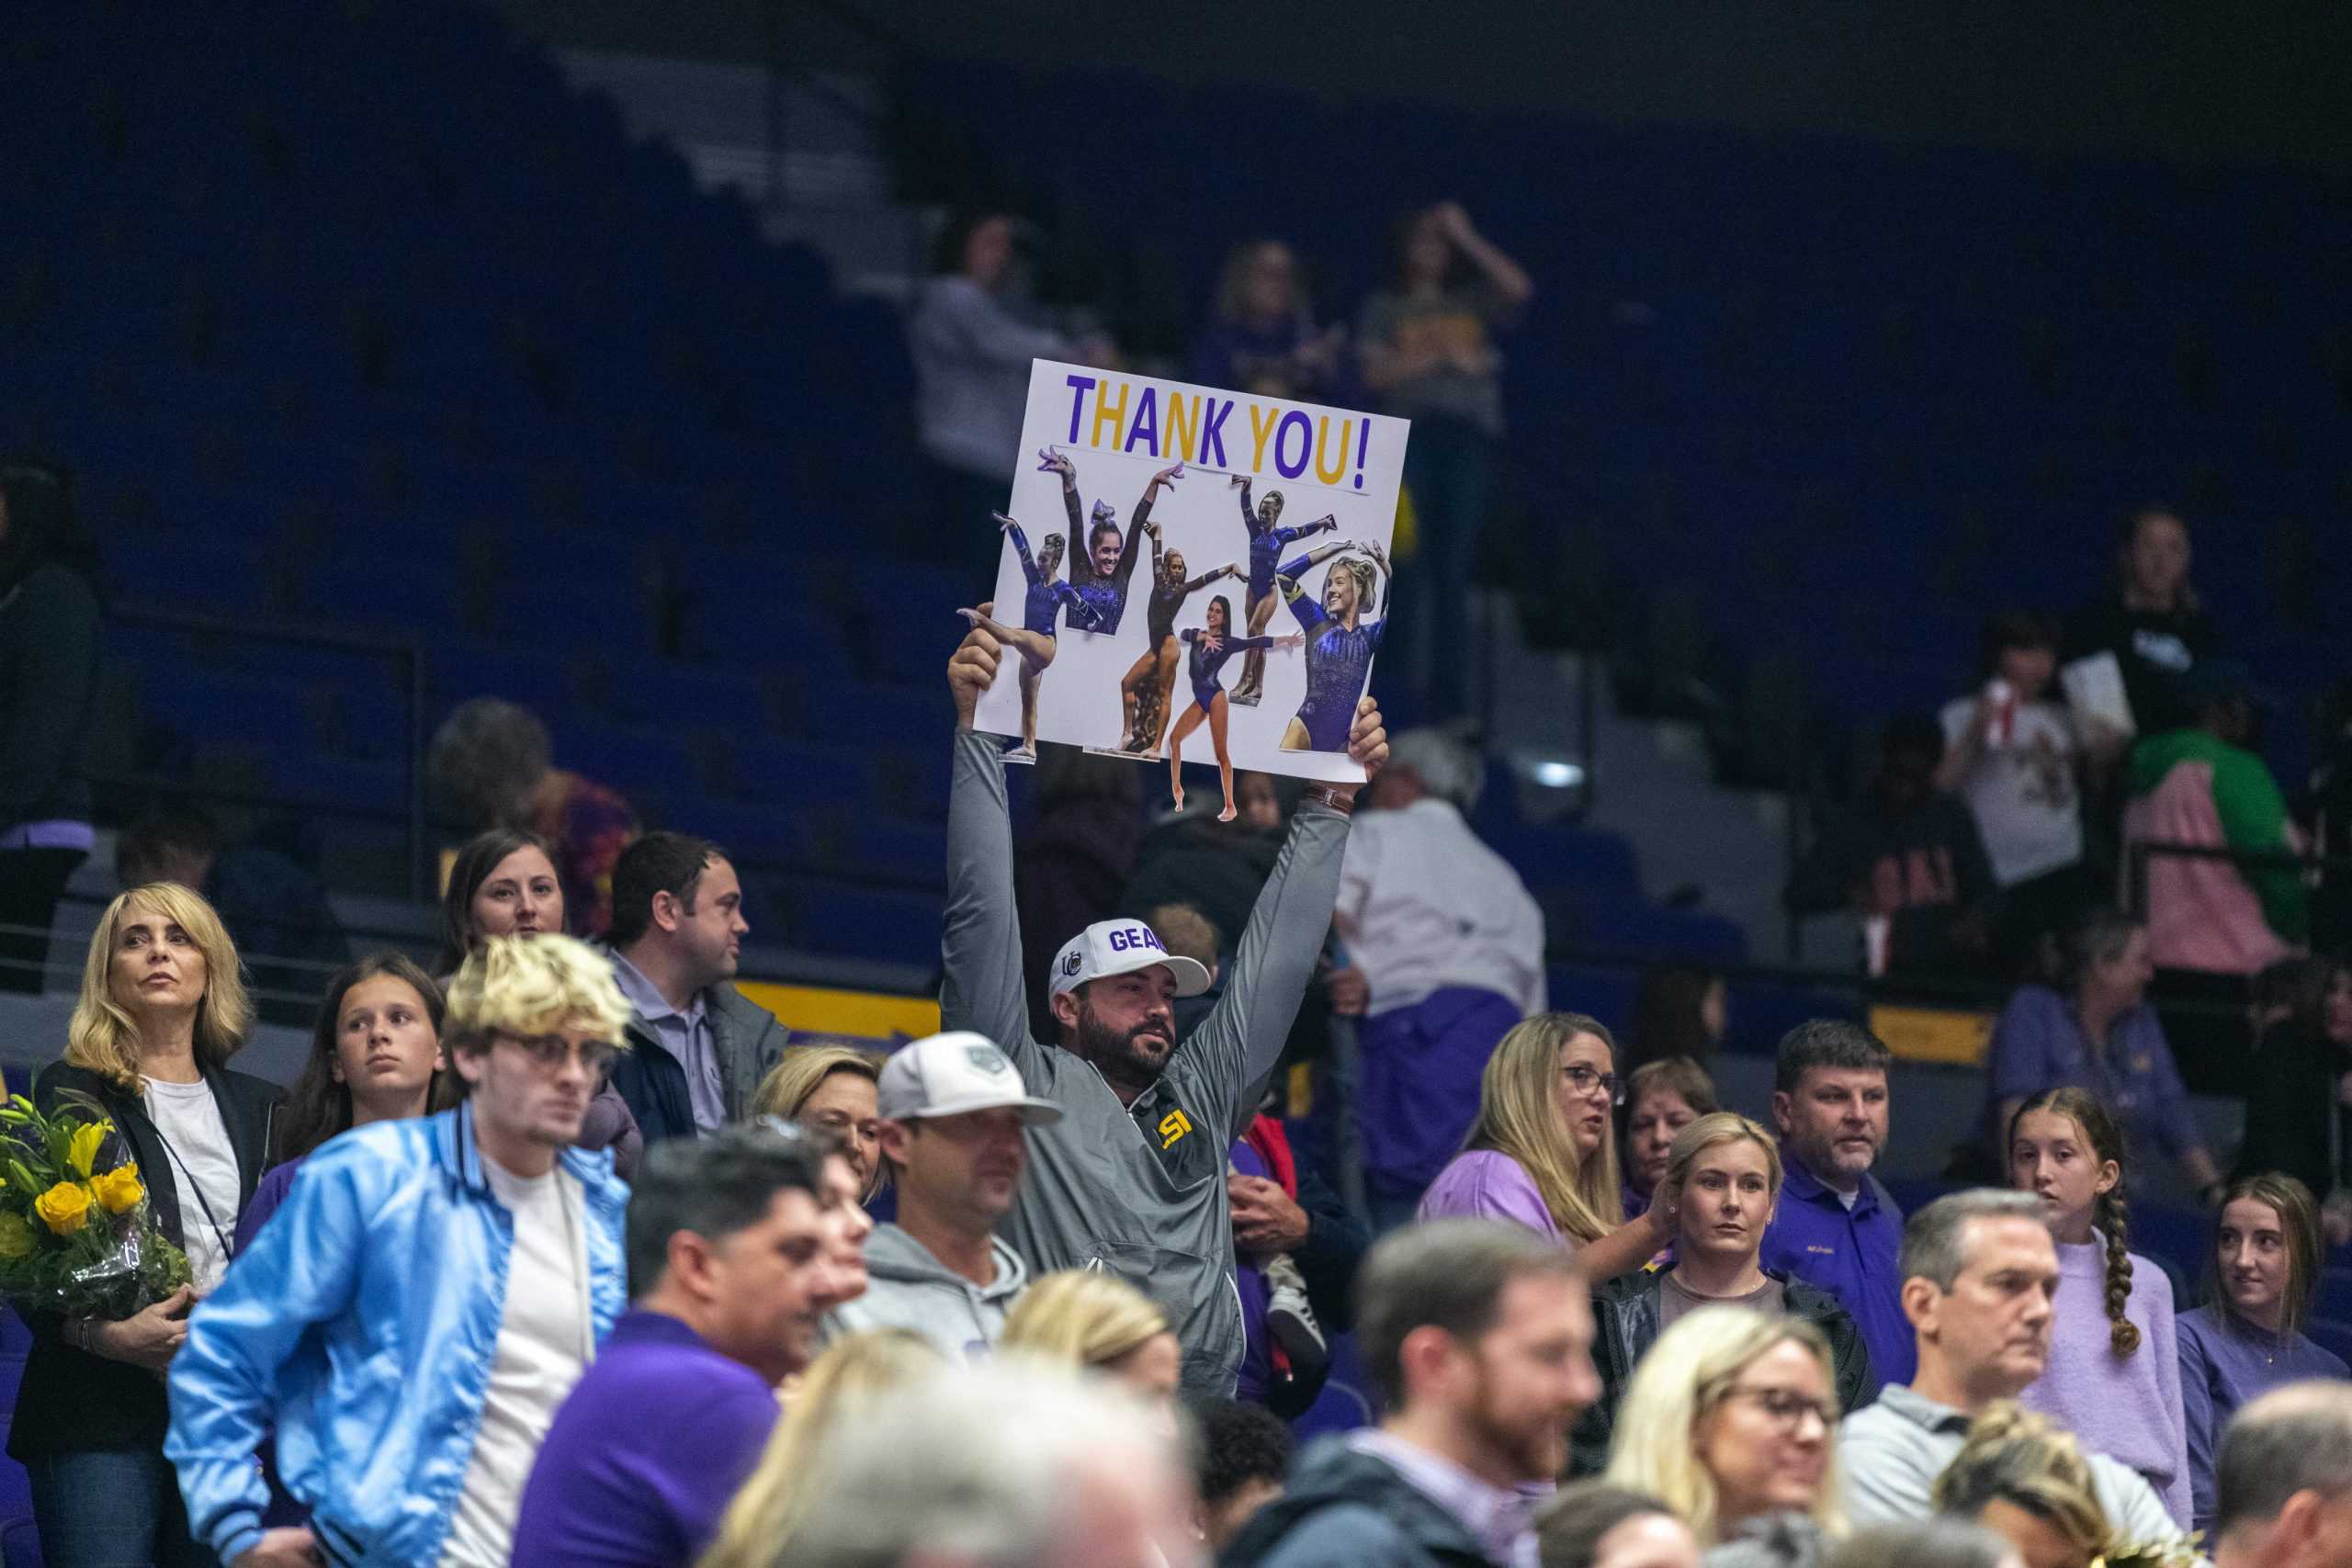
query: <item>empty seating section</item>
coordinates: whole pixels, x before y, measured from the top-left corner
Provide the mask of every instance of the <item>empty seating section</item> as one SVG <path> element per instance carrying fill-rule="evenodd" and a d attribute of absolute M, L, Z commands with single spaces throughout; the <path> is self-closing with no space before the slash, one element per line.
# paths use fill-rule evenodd
<path fill-rule="evenodd" d="M 625 789 L 653 820 L 717 835 L 753 867 L 752 908 L 793 942 L 926 964 L 935 952 L 945 784 L 941 663 L 977 585 L 889 553 L 916 502 L 902 330 L 887 304 L 840 299 L 820 257 L 764 244 L 741 201 L 697 192 L 673 151 L 628 140 L 609 102 L 575 94 L 482 11 L 447 3 L 353 9 L 245 2 L 173 12 L 36 0 L 0 40 L 0 86 L 21 106 L 0 172 L 0 432 L 75 463 L 120 604 L 106 697 L 108 771 L 245 789 L 317 811 L 337 874 L 396 894 L 410 723 L 400 660 L 139 623 L 141 607 L 414 641 L 423 651 L 426 727 L 469 696 L 505 695 L 548 718 L 560 761 Z M 1384 267 L 1378 207 L 1454 194 L 1530 265 L 1543 293 L 1508 347 L 1516 502 L 1532 526 L 1580 540 L 1562 569 L 1606 587 L 1624 653 L 1807 733 L 1822 709 L 1866 716 L 1949 694 L 1988 604 L 2086 597 L 2103 573 L 2107 514 L 2146 495 L 2175 495 L 2199 526 L 2198 576 L 2235 645 L 2288 691 L 2316 681 L 2321 607 L 2341 594 L 2349 355 L 2327 287 L 2352 234 L 2342 194 L 2285 174 L 2176 174 L 2145 167 L 1363 107 L 1055 73 L 1005 92 L 1002 69 L 918 64 L 908 98 L 954 130 L 963 161 L 906 171 L 914 186 L 987 172 L 1176 290 L 1125 302 L 1139 341 L 1179 341 L 1206 299 L 1227 243 L 1272 225 L 1317 264 L 1325 309 L 1343 317 Z M 1622 838 L 1488 814 L 1482 822 L 1579 950 L 1737 960 L 1742 934 L 1717 917 L 1651 906 Z M 1230 152 L 1177 183 L 1134 179 L 1133 148 L 1197 145 L 1186 128 L 1216 123 Z M 1119 137 L 1067 137 L 1069 103 L 1120 102 Z"/>
<path fill-rule="evenodd" d="M 1972 671 L 1979 617 L 2005 601 L 2072 608 L 2104 584 L 2115 514 L 2154 498 L 2171 501 L 2197 529 L 2195 577 L 2233 646 L 2283 693 L 2302 694 L 2337 673 L 2322 607 L 2346 594 L 2352 357 L 2330 268 L 2352 243 L 2347 187 L 2317 175 L 2016 155 L 1665 127 L 1624 128 L 1373 103 L 1345 108 L 1260 87 L 1182 87 L 1107 74 L 941 63 L 922 73 L 915 99 L 956 136 L 932 172 L 937 195 L 980 179 L 1138 256 L 1128 275 L 1179 281 L 1155 327 L 1179 339 L 1233 242 L 1271 230 L 1309 261 L 1324 313 L 1345 319 L 1389 265 L 1382 220 L 1410 203 L 1453 196 L 1537 280 L 1539 296 L 1504 347 L 1518 516 L 1586 542 L 1566 567 L 1606 587 L 1579 600 L 1617 615 L 1623 651 L 1650 658 L 1654 622 L 1724 703 L 1769 725 L 1784 707 L 1861 720 L 1948 698 Z M 1136 179 L 1138 151 L 1186 148 L 1185 179 Z M 1069 136 L 1072 106 L 1118 103 L 1116 132 Z M 2282 763 L 2295 772 L 2303 715 L 2281 702 Z M 1789 660 L 1766 681 L 1743 672 L 1767 656 Z"/>

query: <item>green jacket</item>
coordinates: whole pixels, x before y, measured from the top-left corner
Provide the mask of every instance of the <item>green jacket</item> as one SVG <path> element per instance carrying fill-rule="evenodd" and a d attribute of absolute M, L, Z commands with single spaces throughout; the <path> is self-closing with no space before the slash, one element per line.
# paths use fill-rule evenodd
<path fill-rule="evenodd" d="M 2201 729 L 2188 728 L 2145 737 L 2132 750 L 2129 784 L 2133 796 L 2152 795 L 2176 765 L 2185 761 L 2205 762 L 2211 766 L 2214 804 L 2227 845 L 2234 850 L 2290 852 L 2287 805 L 2266 763 L 2255 753 Z M 2300 874 L 2291 866 L 2241 866 L 2241 873 L 2261 904 L 2267 924 L 2283 940 L 2300 944 L 2308 939 L 2309 927 L 2306 894 Z"/>

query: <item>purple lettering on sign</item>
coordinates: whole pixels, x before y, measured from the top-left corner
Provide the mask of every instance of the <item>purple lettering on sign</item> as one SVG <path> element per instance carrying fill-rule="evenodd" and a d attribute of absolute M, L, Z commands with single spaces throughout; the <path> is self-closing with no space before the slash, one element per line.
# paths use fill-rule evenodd
<path fill-rule="evenodd" d="M 1283 416 L 1274 440 L 1275 468 L 1284 479 L 1297 479 L 1305 472 L 1312 448 L 1313 432 L 1307 416 L 1294 410 Z M 1285 456 L 1288 438 L 1295 431 L 1300 436 L 1298 455 L 1295 461 Z"/>
<path fill-rule="evenodd" d="M 1209 412 L 1203 428 L 1201 445 L 1203 466 L 1223 468 L 1229 466 L 1222 441 L 1222 426 L 1236 406 L 1230 399 L 1221 403 L 1212 398 L 1208 402 Z M 1209 455 L 1213 448 L 1215 453 L 1214 458 Z"/>
<path fill-rule="evenodd" d="M 1074 389 L 1070 424 L 1068 441 L 1073 444 L 1078 443 L 1080 420 L 1088 391 L 1097 385 L 1096 378 L 1089 376 L 1070 375 L 1066 378 L 1066 384 Z"/>
<path fill-rule="evenodd" d="M 1147 387 L 1142 396 L 1122 451 L 1132 453 L 1140 440 L 1154 457 L 1159 457 L 1156 408 L 1156 388 Z"/>

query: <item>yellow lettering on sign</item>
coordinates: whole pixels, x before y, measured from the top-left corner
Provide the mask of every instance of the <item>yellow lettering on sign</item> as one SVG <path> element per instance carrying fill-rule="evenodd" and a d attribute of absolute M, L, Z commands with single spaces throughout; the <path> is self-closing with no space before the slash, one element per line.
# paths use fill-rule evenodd
<path fill-rule="evenodd" d="M 1163 1140 L 1163 1150 L 1170 1146 L 1192 1131 L 1192 1124 L 1186 1115 L 1180 1110 L 1172 1111 L 1159 1122 L 1158 1130 Z"/>

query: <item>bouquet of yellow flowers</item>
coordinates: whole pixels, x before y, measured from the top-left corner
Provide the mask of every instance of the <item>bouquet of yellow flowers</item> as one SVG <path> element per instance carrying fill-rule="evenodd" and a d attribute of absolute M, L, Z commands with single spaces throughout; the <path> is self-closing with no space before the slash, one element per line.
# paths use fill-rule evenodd
<path fill-rule="evenodd" d="M 168 1295 L 190 1280 L 188 1259 L 154 1226 L 144 1185 L 118 1130 L 94 1103 L 82 1115 L 63 1111 L 48 1116 L 20 1094 L 0 1108 L 0 1295 L 22 1311 L 120 1319 Z"/>

